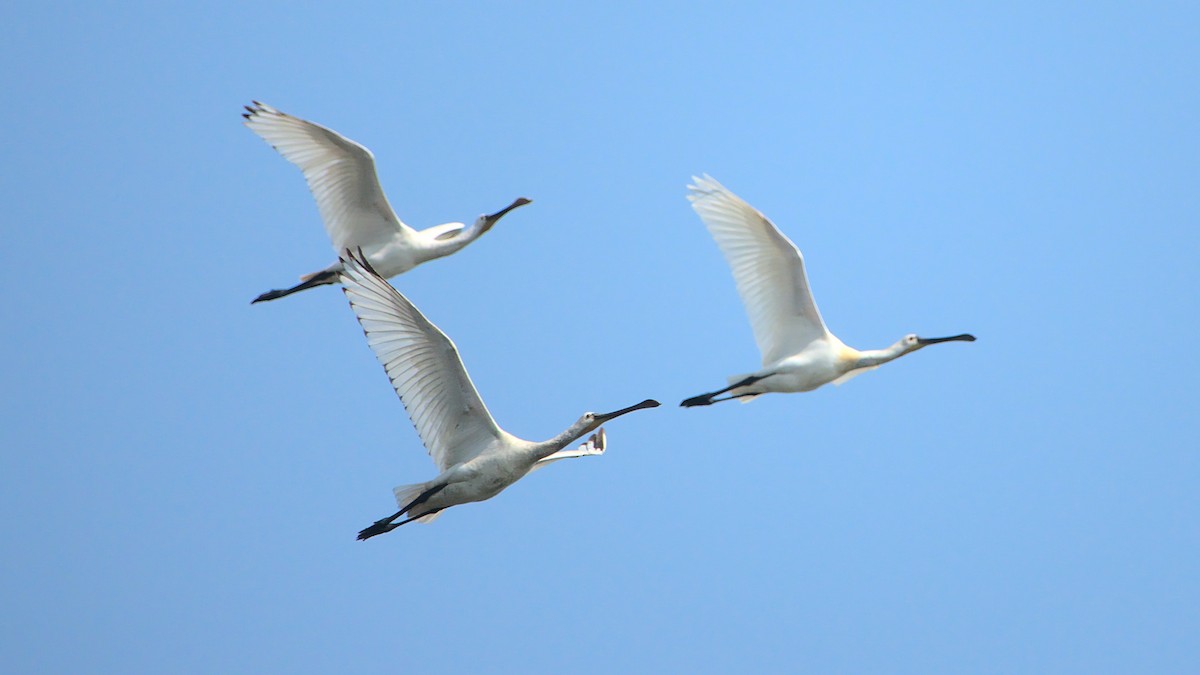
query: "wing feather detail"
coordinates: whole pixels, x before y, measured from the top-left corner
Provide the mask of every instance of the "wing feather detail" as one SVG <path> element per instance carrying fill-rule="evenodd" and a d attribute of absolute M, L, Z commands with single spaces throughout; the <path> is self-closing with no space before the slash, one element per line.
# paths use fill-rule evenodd
<path fill-rule="evenodd" d="M 464 367 L 454 343 L 410 302 L 356 254 L 343 254 L 342 284 L 345 294 L 363 329 L 369 345 L 387 373 L 424 445 L 441 471 L 474 457 L 503 434 L 484 404 Z"/>
<path fill-rule="evenodd" d="M 301 170 L 315 199 L 327 232 L 336 251 L 379 245 L 414 232 L 395 215 L 379 183 L 373 154 L 368 149 L 328 128 L 287 114 L 257 101 L 246 108 L 244 124 L 276 149 L 282 156 Z"/>
<path fill-rule="evenodd" d="M 747 313 L 764 366 L 801 351 L 812 342 L 826 337 L 828 332 L 810 292 L 801 252 L 768 218 L 708 175 L 693 178 L 688 199 L 722 252 L 731 269 L 737 289 Z"/>

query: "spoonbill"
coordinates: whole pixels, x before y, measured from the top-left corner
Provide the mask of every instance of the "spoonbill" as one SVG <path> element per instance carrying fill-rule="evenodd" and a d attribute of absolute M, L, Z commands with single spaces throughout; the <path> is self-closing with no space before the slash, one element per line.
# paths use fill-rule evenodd
<path fill-rule="evenodd" d="M 680 406 L 695 407 L 733 399 L 748 401 L 767 392 L 808 392 L 830 382 L 839 384 L 891 360 L 933 344 L 955 341 L 973 342 L 976 338 L 969 334 L 925 339 L 911 333 L 885 349 L 860 351 L 847 346 L 826 328 L 808 286 L 802 253 L 768 218 L 706 174 L 693 180 L 688 198 L 726 258 L 748 315 L 762 359 L 762 368 L 754 372 L 730 376 L 726 388 L 685 399 Z M 715 398 L 727 392 L 727 398 Z"/>
<path fill-rule="evenodd" d="M 396 216 L 380 186 L 372 153 L 369 149 L 323 126 L 289 115 L 255 100 L 252 106 L 245 106 L 244 124 L 278 151 L 282 156 L 301 170 L 315 199 L 326 230 L 336 251 L 362 248 L 377 271 L 387 278 L 406 272 L 422 263 L 455 253 L 488 231 L 508 212 L 532 201 L 522 197 L 497 212 L 479 216 L 470 227 L 458 222 L 446 223 L 418 231 L 406 225 Z M 261 294 L 250 304 L 277 299 L 316 286 L 337 283 L 341 266 L 340 262 L 301 277 L 301 283 L 290 288 L 272 290 Z"/>
<path fill-rule="evenodd" d="M 500 428 L 487 410 L 464 367 L 454 343 L 401 294 L 374 271 L 361 252 L 341 256 L 340 282 L 373 351 L 383 366 L 441 474 L 431 480 L 393 489 L 399 510 L 358 532 L 359 541 L 385 533 L 411 521 L 430 522 L 448 507 L 492 498 L 534 469 L 565 458 L 602 454 L 607 443 L 601 424 L 634 411 L 661 405 L 652 398 L 610 413 L 586 413 L 564 431 L 543 443 L 519 439 Z M 581 436 L 598 429 L 583 445 L 569 451 L 564 449 Z"/>

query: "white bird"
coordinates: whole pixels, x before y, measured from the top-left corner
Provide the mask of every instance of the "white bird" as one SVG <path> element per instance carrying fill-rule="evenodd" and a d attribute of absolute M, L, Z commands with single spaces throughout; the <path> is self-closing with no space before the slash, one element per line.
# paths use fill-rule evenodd
<path fill-rule="evenodd" d="M 286 159 L 301 170 L 315 199 L 326 230 L 336 252 L 361 249 L 378 272 L 387 278 L 406 272 L 424 262 L 452 254 L 484 234 L 508 212 L 531 201 L 522 197 L 496 213 L 479 216 L 470 227 L 458 222 L 446 223 L 418 231 L 408 226 L 397 217 L 380 186 L 372 153 L 369 149 L 325 127 L 288 115 L 255 100 L 243 115 L 245 125 L 271 145 Z M 317 286 L 336 283 L 342 264 L 338 262 L 324 269 L 301 277 L 301 283 L 288 289 L 271 290 L 258 296 L 252 303 L 272 300 Z"/>
<path fill-rule="evenodd" d="M 911 333 L 885 349 L 860 351 L 847 346 L 826 328 L 810 291 L 801 252 L 769 219 L 709 176 L 694 177 L 688 198 L 731 266 L 736 286 L 746 309 L 762 359 L 762 368 L 754 372 L 730 376 L 726 388 L 687 399 L 680 404 L 685 407 L 700 406 L 737 398 L 746 402 L 763 393 L 810 391 L 830 382 L 840 384 L 859 374 L 931 344 L 953 341 L 976 341 L 970 333 L 940 338 L 921 338 Z M 714 398 L 722 393 L 730 393 L 727 398 Z"/>
<path fill-rule="evenodd" d="M 486 408 L 463 365 L 455 345 L 409 301 L 374 271 L 360 253 L 342 255 L 341 284 L 371 346 L 404 404 L 419 435 L 441 473 L 430 481 L 395 487 L 394 494 L 400 510 L 358 532 L 361 541 L 413 521 L 430 522 L 447 507 L 489 499 L 533 470 L 550 462 L 571 457 L 602 454 L 606 444 L 602 428 L 578 449 L 564 450 L 572 442 L 610 420 L 637 410 L 661 405 L 651 398 L 629 407 L 605 414 L 586 413 L 559 435 L 542 442 L 530 442 L 511 435 L 498 426 Z"/>

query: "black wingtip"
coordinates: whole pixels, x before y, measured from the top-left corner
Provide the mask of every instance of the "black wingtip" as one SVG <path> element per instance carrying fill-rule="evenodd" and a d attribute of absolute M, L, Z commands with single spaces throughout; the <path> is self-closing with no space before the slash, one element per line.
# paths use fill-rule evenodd
<path fill-rule="evenodd" d="M 354 249 L 343 249 L 342 253 L 338 256 L 343 265 L 348 262 L 352 261 L 373 275 L 383 277 L 375 269 L 365 255 L 361 246 Z"/>

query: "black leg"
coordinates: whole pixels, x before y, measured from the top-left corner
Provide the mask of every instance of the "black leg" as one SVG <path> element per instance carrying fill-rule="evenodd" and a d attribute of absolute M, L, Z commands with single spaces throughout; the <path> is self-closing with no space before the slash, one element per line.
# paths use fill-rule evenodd
<path fill-rule="evenodd" d="M 415 516 L 398 523 L 393 522 L 448 486 L 443 484 L 428 489 L 417 496 L 414 500 L 392 515 L 377 521 L 370 526 L 358 532 L 358 540 L 365 540 L 372 537 L 389 532 L 394 529 L 413 520 L 440 511 L 439 509 Z"/>
<path fill-rule="evenodd" d="M 440 512 L 442 508 L 419 515 L 411 517 L 399 522 L 393 523 L 383 521 L 379 521 L 368 527 L 358 533 L 357 540 L 363 541 L 377 535 L 389 532 L 403 525 L 418 519 Z"/>
<path fill-rule="evenodd" d="M 388 517 L 378 520 L 370 526 L 360 531 L 357 537 L 358 540 L 365 540 L 371 537 L 388 532 L 399 526 L 391 522 L 405 514 L 403 509 Z"/>
<path fill-rule="evenodd" d="M 709 400 L 708 404 L 711 404 L 724 401 L 740 399 L 740 398 L 756 396 L 760 394 L 754 393 L 748 393 L 746 394 L 733 395 L 723 398 L 716 398 Z"/>
<path fill-rule="evenodd" d="M 447 487 L 447 484 L 442 484 L 428 489 L 422 493 L 407 505 L 403 507 L 399 513 L 392 517 L 392 519 L 412 510 L 415 507 L 425 502 L 431 497 Z"/>
<path fill-rule="evenodd" d="M 337 272 L 327 271 L 316 274 L 311 278 L 295 286 L 288 289 L 278 289 L 269 291 L 261 294 L 250 303 L 252 304 L 261 302 L 274 300 L 301 291 L 317 286 L 335 283 L 337 282 Z"/>
<path fill-rule="evenodd" d="M 711 397 L 716 394 L 703 394 L 683 400 L 680 404 L 681 407 L 694 407 L 711 405 L 712 403 Z"/>
<path fill-rule="evenodd" d="M 740 381 L 720 390 L 692 397 L 681 402 L 681 407 L 691 407 L 711 405 L 719 400 L 728 400 L 735 397 L 714 400 L 714 397 L 740 387 L 748 386 L 763 379 L 768 376 L 750 376 Z"/>

